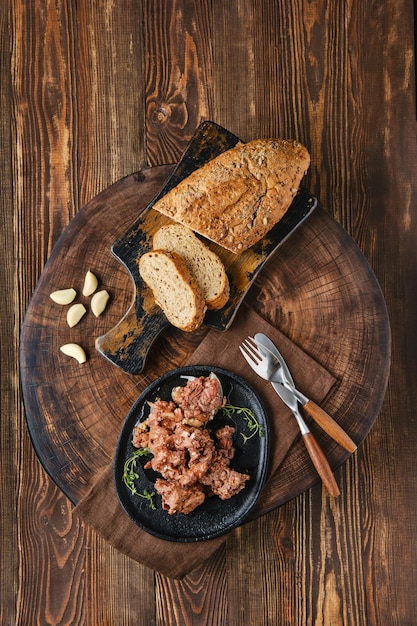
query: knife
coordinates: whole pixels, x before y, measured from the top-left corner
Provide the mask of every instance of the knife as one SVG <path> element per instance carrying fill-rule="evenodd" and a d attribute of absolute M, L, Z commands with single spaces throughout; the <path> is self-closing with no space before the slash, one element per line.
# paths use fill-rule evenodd
<path fill-rule="evenodd" d="M 315 403 L 296 389 L 291 373 L 286 363 L 281 354 L 274 344 L 267 336 L 262 333 L 257 333 L 254 338 L 256 343 L 262 348 L 266 348 L 270 352 L 276 357 L 281 365 L 281 368 L 277 374 L 277 380 L 271 383 L 275 390 L 287 405 L 291 395 L 299 401 L 308 415 L 331 437 L 341 446 L 352 454 L 357 448 L 355 443 L 340 426 L 336 421 Z"/>

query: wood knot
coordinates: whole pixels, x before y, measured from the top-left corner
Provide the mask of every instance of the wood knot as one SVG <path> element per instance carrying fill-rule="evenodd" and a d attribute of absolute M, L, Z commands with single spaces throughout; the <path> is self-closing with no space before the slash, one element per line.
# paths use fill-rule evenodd
<path fill-rule="evenodd" d="M 168 108 L 162 105 L 158 105 L 155 103 L 150 107 L 149 114 L 149 118 L 152 125 L 157 128 L 166 125 L 169 120 L 170 116 L 170 112 Z"/>
<path fill-rule="evenodd" d="M 186 105 L 180 93 L 178 94 L 168 101 L 165 101 L 157 99 L 149 102 L 147 112 L 147 118 L 149 126 L 157 133 L 165 132 L 168 128 L 179 129 L 183 129 L 187 123 L 188 119 L 188 113 Z"/>

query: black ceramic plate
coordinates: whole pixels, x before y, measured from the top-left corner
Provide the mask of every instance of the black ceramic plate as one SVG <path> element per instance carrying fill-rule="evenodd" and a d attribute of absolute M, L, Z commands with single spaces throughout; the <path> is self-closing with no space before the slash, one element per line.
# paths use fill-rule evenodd
<path fill-rule="evenodd" d="M 269 440 L 269 429 L 266 415 L 260 399 L 250 385 L 233 373 L 219 368 L 208 366 L 188 366 L 171 371 L 153 382 L 140 396 L 131 409 L 122 428 L 117 445 L 114 463 L 114 476 L 117 494 L 123 508 L 129 517 L 139 526 L 151 534 L 166 540 L 188 542 L 212 539 L 229 531 L 242 523 L 256 503 L 265 481 L 268 462 Z M 209 497 L 196 509 L 188 515 L 178 513 L 170 515 L 162 508 L 160 496 L 155 492 L 153 502 L 156 508 L 152 509 L 148 500 L 138 495 L 133 495 L 123 481 L 124 466 L 135 450 L 131 442 L 133 429 L 137 423 L 146 419 L 149 414 L 148 400 L 152 401 L 159 398 L 169 401 L 173 387 L 186 384 L 187 380 L 184 376 L 207 376 L 213 371 L 221 382 L 228 404 L 252 409 L 262 430 L 262 436 L 250 429 L 243 415 L 234 413 L 231 420 L 220 410 L 210 424 L 217 428 L 228 422 L 235 427 L 234 440 L 235 455 L 230 465 L 238 471 L 248 473 L 250 477 L 242 491 L 228 500 L 222 500 L 216 496 Z M 154 482 L 159 475 L 152 470 L 144 470 L 143 466 L 149 458 L 139 457 L 135 470 L 139 476 L 135 483 L 135 487 L 140 494 L 154 492 Z M 252 434 L 251 438 L 245 441 L 244 437 Z"/>

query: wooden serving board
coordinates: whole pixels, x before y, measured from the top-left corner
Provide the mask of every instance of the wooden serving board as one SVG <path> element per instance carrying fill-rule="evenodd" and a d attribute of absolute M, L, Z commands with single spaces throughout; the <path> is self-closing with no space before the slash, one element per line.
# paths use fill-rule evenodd
<path fill-rule="evenodd" d="M 168 326 L 154 343 L 142 372 L 135 375 L 121 369 L 99 354 L 95 346 L 96 339 L 114 328 L 135 300 L 135 286 L 128 271 L 111 252 L 111 246 L 127 229 L 163 186 L 173 171 L 173 166 L 161 166 L 132 174 L 101 193 L 80 210 L 59 239 L 44 269 L 26 314 L 21 335 L 21 379 L 29 432 L 40 460 L 57 485 L 75 504 L 83 497 L 113 459 L 116 442 L 124 419 L 140 392 L 158 376 L 185 363 L 208 330 L 206 326 L 195 333 L 185 333 Z M 345 230 L 320 206 L 291 236 L 264 266 L 247 295 L 247 301 L 333 374 L 338 381 L 323 407 L 335 417 L 358 444 L 364 439 L 379 412 L 385 394 L 390 362 L 390 328 L 385 304 L 379 285 L 365 258 Z M 302 443 L 298 441 L 292 447 L 280 469 L 268 484 L 263 499 L 263 508 L 273 507 L 299 494 L 318 480 Z M 75 301 L 84 303 L 89 311 L 72 330 L 66 324 L 66 307 L 57 306 L 49 297 L 51 291 L 72 286 L 79 292 Z M 95 318 L 89 310 L 90 298 L 80 296 L 85 274 L 89 269 L 98 275 L 101 287 L 111 294 L 109 305 L 101 317 Z M 83 366 L 60 353 L 59 346 L 69 342 L 79 343 L 86 349 L 88 360 Z M 343 462 L 349 455 L 320 432 L 319 437 L 333 467 Z"/>
<path fill-rule="evenodd" d="M 135 286 L 135 298 L 130 308 L 116 326 L 103 336 L 97 338 L 96 346 L 100 353 L 125 371 L 136 374 L 143 370 L 148 352 L 158 335 L 170 325 L 161 309 L 155 304 L 153 296 L 140 276 L 138 262 L 140 256 L 151 249 L 153 236 L 161 226 L 173 221 L 152 208 L 157 201 L 191 173 L 240 141 L 237 137 L 215 123 L 207 121 L 200 125 L 169 179 L 129 228 L 112 246 L 112 252 L 127 267 Z M 309 216 L 317 206 L 317 200 L 302 188 L 283 217 L 267 234 L 262 240 L 242 253 L 237 255 L 208 240 L 203 240 L 221 259 L 227 271 L 230 287 L 230 298 L 221 311 L 206 311 L 204 325 L 223 331 L 229 327 L 251 285 L 267 260 L 275 253 L 277 249 Z"/>

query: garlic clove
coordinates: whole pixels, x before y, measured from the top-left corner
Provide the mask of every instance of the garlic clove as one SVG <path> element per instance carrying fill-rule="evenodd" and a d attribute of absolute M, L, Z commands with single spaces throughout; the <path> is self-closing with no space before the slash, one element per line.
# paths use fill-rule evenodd
<path fill-rule="evenodd" d="M 67 322 L 70 327 L 74 327 L 79 322 L 86 312 L 86 309 L 84 305 L 80 303 L 72 305 L 69 309 L 67 313 Z"/>
<path fill-rule="evenodd" d="M 94 294 L 91 300 L 91 309 L 94 315 L 98 317 L 102 314 L 106 307 L 110 296 L 106 289 L 101 291 Z"/>
<path fill-rule="evenodd" d="M 86 274 L 83 287 L 82 294 L 85 296 L 89 296 L 93 294 L 97 288 L 98 284 L 98 280 L 96 276 L 89 270 Z"/>
<path fill-rule="evenodd" d="M 63 289 L 52 292 L 49 297 L 58 304 L 62 305 L 66 305 L 71 303 L 74 299 L 76 295 L 76 291 L 72 287 L 67 289 Z"/>
<path fill-rule="evenodd" d="M 64 345 L 59 348 L 66 356 L 69 356 L 77 360 L 79 364 L 85 363 L 87 359 L 86 354 L 84 350 L 80 345 L 74 343 L 70 343 Z"/>

